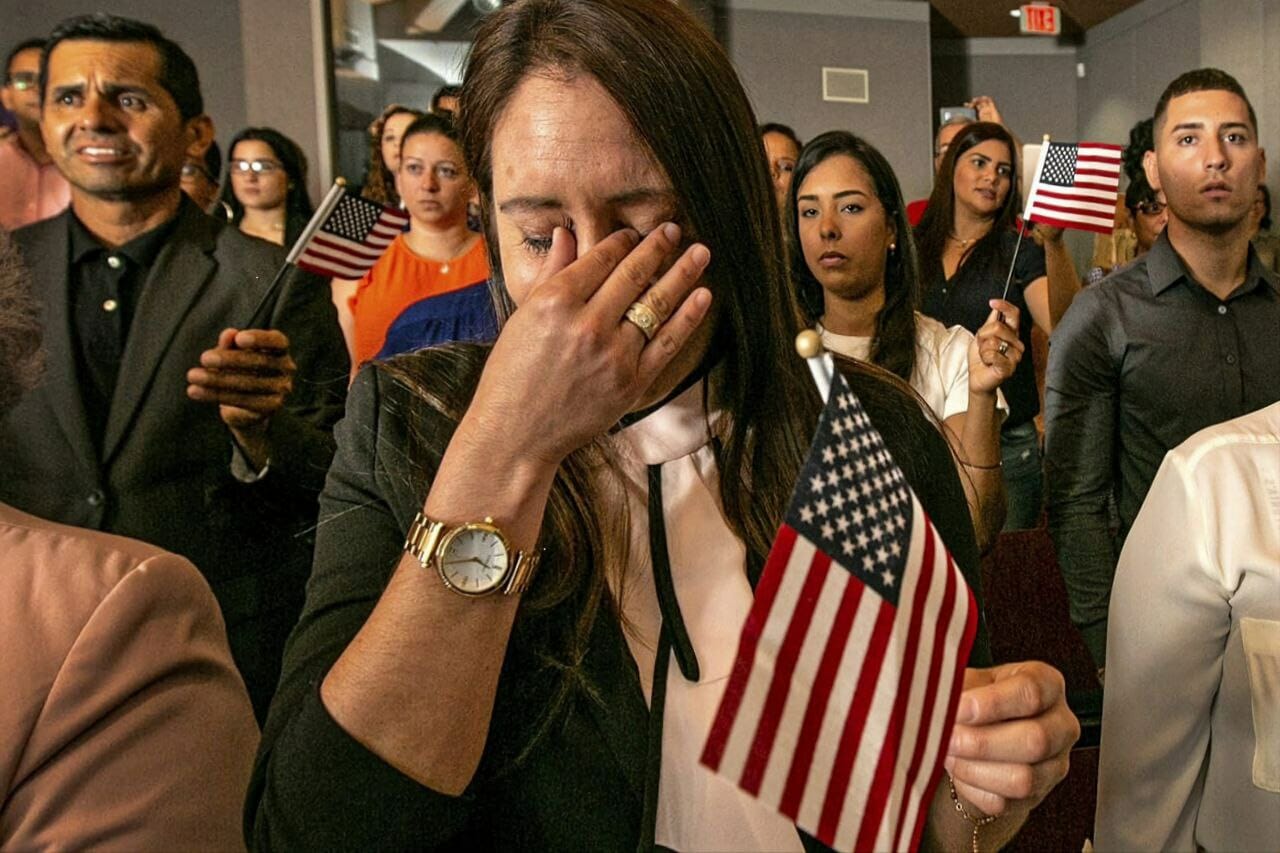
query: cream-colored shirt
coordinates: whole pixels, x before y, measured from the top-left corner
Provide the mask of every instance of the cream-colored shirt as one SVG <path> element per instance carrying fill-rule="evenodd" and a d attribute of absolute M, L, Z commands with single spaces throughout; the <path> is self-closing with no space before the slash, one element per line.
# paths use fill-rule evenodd
<path fill-rule="evenodd" d="M 969 401 L 969 374 L 968 351 L 974 336 L 962 326 L 947 327 L 935 319 L 916 312 L 916 359 L 910 384 L 940 421 L 965 412 Z M 829 350 L 862 361 L 870 360 L 872 337 L 841 335 L 819 326 L 824 346 Z M 1001 393 L 997 390 L 997 407 L 1001 421 L 1008 413 L 1008 405 Z"/>
<path fill-rule="evenodd" d="M 669 557 L 677 599 L 700 667 L 700 681 L 687 682 L 673 658 L 668 672 L 655 843 L 686 853 L 701 851 L 799 851 L 803 849 L 793 822 L 698 763 L 736 654 L 741 627 L 754 599 L 745 570 L 745 547 L 727 526 L 720 504 L 718 472 L 710 442 L 716 415 L 706 416 L 703 405 L 704 385 L 699 382 L 658 410 L 613 436 L 630 512 L 630 550 L 621 601 L 627 643 L 638 667 L 646 701 L 652 696 L 652 677 L 661 619 L 648 546 L 648 464 L 661 464 L 664 519 Z"/>
<path fill-rule="evenodd" d="M 1202 431 L 1168 453 L 1137 516 L 1118 563 L 1110 604 L 1096 834 L 1096 850 L 1280 850 L 1280 407 L 1279 403 Z"/>

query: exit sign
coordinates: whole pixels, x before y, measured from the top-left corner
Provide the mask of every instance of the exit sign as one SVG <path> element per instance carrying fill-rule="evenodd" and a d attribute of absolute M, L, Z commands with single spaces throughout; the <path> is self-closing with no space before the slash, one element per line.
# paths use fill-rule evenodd
<path fill-rule="evenodd" d="M 1021 33 L 1026 34 L 1049 35 L 1058 35 L 1061 31 L 1061 12 L 1056 6 L 1037 4 L 1021 5 L 1019 20 Z"/>

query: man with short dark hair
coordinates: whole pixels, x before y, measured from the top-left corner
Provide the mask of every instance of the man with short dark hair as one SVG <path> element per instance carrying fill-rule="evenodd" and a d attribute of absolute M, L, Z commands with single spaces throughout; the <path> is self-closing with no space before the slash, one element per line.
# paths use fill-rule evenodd
<path fill-rule="evenodd" d="M 182 164 L 203 153 L 212 137 L 194 65 L 182 49 L 148 24 L 101 14 L 66 20 L 53 32 L 44 55 L 42 128 L 48 152 L 72 185 L 72 208 L 61 216 L 17 231 L 14 236 L 32 267 L 38 294 L 45 306 L 50 362 L 49 378 L 0 424 L 0 498 L 40 517 L 135 537 L 189 557 L 205 575 L 223 607 L 232 649 L 260 716 L 264 713 L 276 680 L 284 640 L 301 606 L 319 490 L 332 453 L 331 426 L 342 410 L 349 361 L 326 286 L 315 277 L 292 274 L 269 304 L 265 328 L 243 329 L 283 261 L 283 250 L 207 216 L 180 191 Z"/>
<path fill-rule="evenodd" d="M 0 228 L 12 230 L 54 215 L 66 208 L 70 197 L 69 186 L 46 153 L 40 129 L 40 95 L 38 83 L 44 39 L 26 39 L 12 49 L 6 59 L 3 86 L 0 90 L 0 101 L 17 119 L 17 131 L 0 142 Z"/>
<path fill-rule="evenodd" d="M 1164 455 L 1197 431 L 1280 400 L 1280 298 L 1276 277 L 1261 264 L 1249 244 L 1257 186 L 1265 179 L 1265 157 L 1258 143 L 1256 118 L 1242 87 L 1229 75 L 1213 68 L 1180 75 L 1162 94 L 1154 113 L 1154 149 L 1144 156 L 1145 178 L 1166 203 L 1167 227 L 1147 254 L 1079 295 L 1053 335 L 1046 382 L 1046 474 L 1050 525 L 1069 595 L 1072 616 L 1101 670 L 1105 663 L 1108 605 L 1117 556 Z M 1119 518 L 1119 539 L 1111 536 L 1109 504 L 1113 499 Z"/>

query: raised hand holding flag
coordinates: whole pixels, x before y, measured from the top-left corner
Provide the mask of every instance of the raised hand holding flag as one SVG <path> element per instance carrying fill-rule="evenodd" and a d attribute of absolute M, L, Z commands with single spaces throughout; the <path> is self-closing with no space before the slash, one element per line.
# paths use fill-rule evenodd
<path fill-rule="evenodd" d="M 1104 143 L 1069 143 L 1051 142 L 1048 133 L 1043 138 L 1031 188 L 1025 203 L 1022 219 L 1058 228 L 1079 229 L 1109 234 L 1114 230 L 1115 206 L 1117 198 L 1122 147 Z M 1025 227 L 1020 227 L 1001 298 L 1007 299 Z"/>
<path fill-rule="evenodd" d="M 1024 219 L 1060 228 L 1072 228 L 1110 234 L 1114 228 L 1122 150 L 1122 146 L 1088 142 L 1072 143 L 1050 142 L 1046 136 L 1023 215 Z"/>

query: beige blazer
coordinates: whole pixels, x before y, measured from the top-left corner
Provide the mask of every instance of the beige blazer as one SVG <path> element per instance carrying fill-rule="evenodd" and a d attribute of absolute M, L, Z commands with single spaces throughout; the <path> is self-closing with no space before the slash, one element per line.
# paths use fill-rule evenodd
<path fill-rule="evenodd" d="M 259 738 L 249 700 L 230 656 L 223 620 L 207 584 L 187 560 L 133 540 L 43 521 L 0 503 L 0 850 L 82 849 L 148 851 L 243 849 L 239 817 Z"/>

